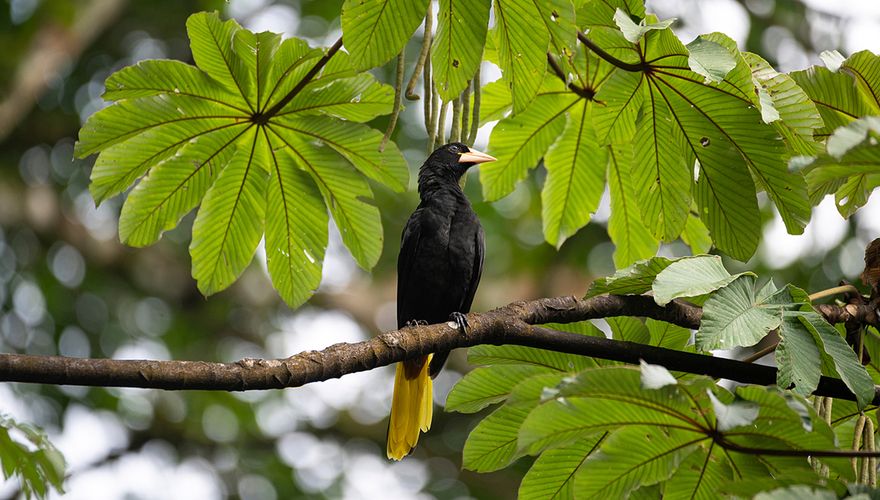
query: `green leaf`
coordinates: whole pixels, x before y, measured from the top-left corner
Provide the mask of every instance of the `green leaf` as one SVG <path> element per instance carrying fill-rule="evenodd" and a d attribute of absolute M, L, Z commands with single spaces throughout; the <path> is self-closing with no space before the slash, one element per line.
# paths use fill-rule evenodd
<path fill-rule="evenodd" d="M 777 130 L 781 132 L 791 148 L 800 155 L 815 155 L 820 146 L 813 139 L 814 132 L 823 126 L 822 118 L 815 104 L 790 75 L 777 72 L 762 58 L 752 53 L 742 52 L 743 57 L 751 69 L 752 77 L 758 88 L 762 115 L 765 122 L 772 123 Z"/>
<path fill-rule="evenodd" d="M 671 477 L 681 463 L 695 448 L 695 444 L 703 438 L 696 434 L 675 429 L 659 427 L 634 427 L 622 429 L 612 434 L 603 444 L 601 452 L 590 457 L 579 471 L 576 480 L 578 494 L 587 497 L 625 498 L 636 487 L 658 483 Z"/>
<path fill-rule="evenodd" d="M 681 233 L 685 225 L 690 204 L 690 186 L 692 182 L 692 154 L 688 153 L 683 154 L 676 146 L 676 140 L 672 140 L 673 130 L 673 119 L 668 106 L 652 88 L 643 102 L 642 111 L 642 119 L 635 122 L 633 183 L 639 199 L 643 221 L 657 239 L 670 242 Z M 609 85 L 617 83 L 612 81 Z"/>
<path fill-rule="evenodd" d="M 550 35 L 550 49 L 557 55 L 569 54 L 575 51 L 578 43 L 576 35 L 577 28 L 575 7 L 570 0 L 532 0 L 540 12 L 540 17 Z"/>
<path fill-rule="evenodd" d="M 608 151 L 609 158 L 607 175 L 610 194 L 611 211 L 608 221 L 608 233 L 615 246 L 613 257 L 616 268 L 623 268 L 639 260 L 646 259 L 654 255 L 658 247 L 658 242 L 641 222 L 641 216 L 637 198 L 631 178 L 630 167 L 632 160 L 632 147 L 612 145 Z"/>
<path fill-rule="evenodd" d="M 792 387 L 794 392 L 803 396 L 809 396 L 817 388 L 821 375 L 821 360 L 819 350 L 811 334 L 804 326 L 796 316 L 785 315 L 779 333 L 780 340 L 775 352 L 778 367 L 777 376 L 777 386 L 784 388 Z"/>
<path fill-rule="evenodd" d="M 406 191 L 409 177 L 409 171 L 405 160 L 394 142 L 388 142 L 384 151 L 378 151 L 383 134 L 376 130 L 360 124 L 314 117 L 299 117 L 295 115 L 283 115 L 276 122 L 278 127 L 271 128 L 277 133 L 294 132 L 304 141 L 320 140 L 347 160 L 362 174 L 399 192 Z"/>
<path fill-rule="evenodd" d="M 519 436 L 520 447 L 532 453 L 559 446 L 598 432 L 613 431 L 626 426 L 648 426 L 681 425 L 683 420 L 690 422 L 691 400 L 684 396 L 678 386 L 668 386 L 656 390 L 641 388 L 641 371 L 632 367 L 608 367 L 584 371 L 561 387 L 555 399 L 542 404 L 533 411 L 522 425 Z"/>
<path fill-rule="evenodd" d="M 121 242 L 134 246 L 144 246 L 154 243 L 163 232 L 174 227 L 184 215 L 197 206 L 216 179 L 219 172 L 227 166 L 235 151 L 234 144 L 248 132 L 254 133 L 248 125 L 239 125 L 234 127 L 227 127 L 192 138 L 176 152 L 174 156 L 154 166 L 146 177 L 139 182 L 126 199 L 121 212 L 119 224 L 119 234 Z M 127 154 L 140 158 L 138 154 L 141 136 L 103 151 L 96 162 L 96 167 L 106 161 L 109 169 L 117 161 L 116 165 L 127 165 L 122 158 Z M 98 180 L 103 174 L 93 170 L 94 184 L 104 183 Z"/>
<path fill-rule="evenodd" d="M 382 65 L 387 62 L 401 51 L 412 34 L 421 23 L 426 13 L 428 5 L 428 0 L 346 0 L 342 7 L 341 22 L 345 47 L 351 54 L 357 68 L 363 70 Z"/>
<path fill-rule="evenodd" d="M 691 212 L 688 216 L 686 224 L 681 236 L 682 240 L 690 247 L 692 254 L 697 254 L 706 253 L 712 248 L 712 241 L 708 229 L 698 216 Z"/>
<path fill-rule="evenodd" d="M 491 33 L 498 51 L 503 78 L 511 88 L 514 113 L 520 113 L 534 99 L 544 78 L 546 63 L 546 53 L 551 37 L 544 24 L 536 24 L 535 20 L 542 18 L 541 13 L 532 0 L 497 0 L 494 4 L 495 26 Z"/>
<path fill-rule="evenodd" d="M 875 115 L 880 114 L 880 57 L 868 50 L 864 50 L 853 54 L 844 61 L 840 67 L 840 71 L 848 74 L 852 76 L 861 93 L 867 104 L 871 109 L 871 114 Z"/>
<path fill-rule="evenodd" d="M 494 201 L 512 192 L 516 183 L 527 175 L 528 170 L 535 167 L 548 149 L 563 132 L 566 126 L 566 113 L 579 99 L 572 95 L 547 94 L 539 97 L 523 112 L 500 121 L 492 131 L 490 139 L 490 152 L 499 160 L 480 167 L 480 179 L 482 184 L 484 198 L 488 201 Z"/>
<path fill-rule="evenodd" d="M 590 118 L 590 106 L 588 100 L 582 100 L 571 108 L 567 125 L 561 136 L 546 155 L 545 164 L 547 171 L 547 179 L 541 194 L 544 235 L 547 242 L 558 247 L 570 236 L 589 222 L 591 216 L 598 207 L 605 186 L 605 172 L 607 160 L 604 149 L 599 147 Z"/>
<path fill-rule="evenodd" d="M 328 208 L 340 230 L 344 242 L 360 265 L 367 268 L 376 263 L 382 247 L 381 223 L 368 183 L 360 174 L 401 192 L 407 188 L 410 171 L 398 148 L 391 142 L 381 154 L 378 150 L 382 134 L 361 124 L 391 110 L 393 90 L 353 67 L 354 59 L 344 52 L 336 52 L 317 67 L 322 50 L 311 49 L 305 41 L 269 33 L 252 34 L 233 21 L 221 21 L 217 13 L 191 15 L 187 25 L 196 67 L 173 61 L 145 61 L 109 76 L 105 98 L 118 101 L 90 117 L 82 128 L 75 152 L 80 156 L 99 153 L 93 169 L 91 191 L 98 202 L 131 189 L 120 216 L 119 231 L 122 242 L 137 246 L 149 245 L 201 203 L 192 236 L 193 274 L 204 294 L 217 292 L 230 285 L 250 261 L 255 247 L 265 233 L 269 274 L 282 297 L 294 308 L 306 300 L 318 286 L 327 238 Z"/>
<path fill-rule="evenodd" d="M 207 193 L 193 224 L 193 237 L 190 249 L 193 266 L 193 277 L 197 280 L 200 291 L 207 295 L 223 290 L 232 283 L 250 262 L 263 234 L 265 211 L 265 195 L 267 184 L 267 174 L 260 166 L 267 164 L 266 152 L 269 147 L 265 137 L 252 137 L 253 148 L 239 148 Z"/>
<path fill-rule="evenodd" d="M 604 318 L 611 330 L 613 340 L 634 342 L 644 344 L 650 343 L 650 333 L 645 325 L 640 319 L 626 316 L 612 317 Z"/>
<path fill-rule="evenodd" d="M 684 350 L 689 343 L 691 338 L 691 333 L 690 329 L 664 322 L 655 320 L 649 318 L 644 321 L 650 336 L 650 345 L 671 349 L 680 350 Z"/>
<path fill-rule="evenodd" d="M 503 80 L 497 80 L 484 85 L 481 89 L 480 118 L 480 126 L 484 125 L 489 122 L 498 120 L 504 118 L 512 106 L 512 97 L 510 89 Z M 472 110 L 474 96 L 472 93 L 471 100 Z"/>
<path fill-rule="evenodd" d="M 517 496 L 522 500 L 537 500 L 552 499 L 559 500 L 576 498 L 575 477 L 578 471 L 583 465 L 586 458 L 596 451 L 607 434 L 599 434 L 583 439 L 562 447 L 548 450 L 541 454 L 523 478 Z"/>
<path fill-rule="evenodd" d="M 814 102 L 821 116 L 824 126 L 816 131 L 818 138 L 830 135 L 833 130 L 848 123 L 856 118 L 873 114 L 871 105 L 850 76 L 841 72 L 834 72 L 822 67 L 814 66 L 802 71 L 796 71 L 789 74 L 795 82 Z"/>
<path fill-rule="evenodd" d="M 827 141 L 828 153 L 820 156 L 804 168 L 811 201 L 817 204 L 826 194 L 835 193 L 835 199 L 838 210 L 843 217 L 848 217 L 864 205 L 875 187 L 880 185 L 880 146 L 876 143 L 880 133 L 880 121 L 875 117 L 864 117 L 839 128 L 834 133 Z"/>
<path fill-rule="evenodd" d="M 289 161 L 281 161 L 286 157 L 276 153 L 273 147 L 271 154 L 271 169 L 266 201 L 266 222 L 265 245 L 267 266 L 273 285 L 288 305 L 295 307 L 307 300 L 320 283 L 322 275 L 322 263 L 328 240 L 328 216 L 319 191 L 310 177 Z"/>
<path fill-rule="evenodd" d="M 732 471 L 728 461 L 724 456 L 724 450 L 718 446 L 710 446 L 709 450 L 704 450 L 702 446 L 683 460 L 669 480 L 664 483 L 663 500 L 676 500 L 680 499 L 693 500 L 714 500 L 718 497 L 721 486 L 729 481 Z"/>
<path fill-rule="evenodd" d="M 538 366 L 564 372 L 577 372 L 583 369 L 596 366 L 595 361 L 591 358 L 552 351 L 512 345 L 501 346 L 481 345 L 473 347 L 468 350 L 468 362 L 472 364 L 485 365 L 510 364 L 517 364 Z"/>
<path fill-rule="evenodd" d="M 653 257 L 653 258 L 637 262 L 625 269 L 620 270 L 611 276 L 594 280 L 585 298 L 606 294 L 626 295 L 631 294 L 641 294 L 650 290 L 657 275 L 674 261 L 664 257 Z"/>
<path fill-rule="evenodd" d="M 863 408 L 873 400 L 875 391 L 873 382 L 865 369 L 858 360 L 857 356 L 835 328 L 825 321 L 823 317 L 815 312 L 798 312 L 798 318 L 801 322 L 813 335 L 815 341 L 819 348 L 829 356 L 833 362 L 834 368 L 841 379 L 856 397 L 860 408 Z"/>
<path fill-rule="evenodd" d="M 684 257 L 672 263 L 657 275 L 652 286 L 655 302 L 659 305 L 664 306 L 675 298 L 686 297 L 694 297 L 712 292 L 728 285 L 740 275 L 733 276 L 724 268 L 721 257 L 713 255 L 699 255 L 691 257 Z"/>
<path fill-rule="evenodd" d="M 321 193 L 340 232 L 343 241 L 360 267 L 368 269 L 375 265 L 381 253 L 383 240 L 380 215 L 376 206 L 365 201 L 372 199 L 372 192 L 367 182 L 351 169 L 341 165 L 336 155 L 328 147 L 319 147 L 299 134 L 287 138 L 270 128 L 286 147 L 280 150 L 282 154 L 297 164 L 311 176 Z"/>
<path fill-rule="evenodd" d="M 238 96 L 239 102 L 243 102 L 248 110 L 254 111 L 257 105 L 256 94 L 255 75 L 249 72 L 249 66 L 244 58 L 238 55 L 246 52 L 253 55 L 247 46 L 247 40 L 240 35 L 247 33 L 233 20 L 221 21 L 217 12 L 192 14 L 187 21 L 187 29 L 191 44 L 192 54 L 197 66 L 228 90 Z"/>
<path fill-rule="evenodd" d="M 690 43 L 686 45 L 689 53 L 688 64 L 691 70 L 705 77 L 707 82 L 712 82 L 717 83 L 723 81 L 727 74 L 736 67 L 736 61 L 729 51 L 723 46 L 704 37 L 698 37 Z"/>
<path fill-rule="evenodd" d="M 539 374 L 552 373 L 550 368 L 533 365 L 496 365 L 498 366 L 480 367 L 475 369 L 466 374 L 451 390 L 446 400 L 446 411 L 455 411 L 463 413 L 474 413 L 492 404 L 503 401 L 508 397 L 514 386 L 526 379 Z"/>
<path fill-rule="evenodd" d="M 546 388 L 556 386 L 565 375 L 560 372 L 533 376 L 521 382 L 515 386 L 507 403 L 496 410 L 477 425 L 468 437 L 463 450 L 463 467 L 478 472 L 487 472 L 503 468 L 523 454 L 517 447 L 517 438 L 520 426 L 531 410 L 539 403 L 539 399 Z"/>
<path fill-rule="evenodd" d="M 18 476 L 21 491 L 26 499 L 32 496 L 43 499 L 49 495 L 48 486 L 60 494 L 64 494 L 63 484 L 67 466 L 63 456 L 50 441 L 42 430 L 31 425 L 18 422 L 9 417 L 0 415 L 0 461 L 4 478 L 9 479 L 13 476 Z"/>
<path fill-rule="evenodd" d="M 379 116 L 391 113 L 393 105 L 394 91 L 393 87 L 377 82 L 370 73 L 362 73 L 348 78 L 335 79 L 324 86 L 306 91 L 296 96 L 279 114 L 280 116 L 296 113 L 302 115 L 326 115 L 357 122 L 367 122 Z"/>
<path fill-rule="evenodd" d="M 753 345 L 765 337 L 769 332 L 782 325 L 782 309 L 780 305 L 767 302 L 757 297 L 755 286 L 755 277 L 750 275 L 740 275 L 726 287 L 713 294 L 704 304 L 701 326 L 696 335 L 696 345 L 699 350 L 728 349 L 736 347 Z"/>
<path fill-rule="evenodd" d="M 777 208 L 790 234 L 801 234 L 811 215 L 810 205 L 805 198 L 806 186 L 802 176 L 788 171 L 785 162 L 787 158 L 782 148 L 765 147 L 770 145 L 783 146 L 776 139 L 776 133 L 781 130 L 779 125 L 775 127 L 761 127 L 767 138 L 773 137 L 774 142 L 759 143 L 751 139 L 745 130 L 733 132 L 728 125 L 727 132 L 742 133 L 741 137 L 733 141 L 743 157 L 758 186 L 767 192 Z M 760 99 L 755 98 L 755 80 L 751 69 L 745 57 L 739 52 L 735 41 L 720 33 L 713 33 L 705 37 L 722 45 L 735 56 L 736 67 L 731 73 L 737 81 L 737 88 L 747 93 L 755 106 L 760 106 Z M 809 114 L 810 108 L 801 109 L 796 106 L 790 110 L 781 92 L 789 89 L 796 98 L 803 98 L 803 93 L 795 90 L 796 86 L 790 82 L 767 91 L 777 94 L 776 101 L 781 107 L 785 106 L 786 116 L 793 119 L 802 117 L 797 112 L 804 111 Z M 750 106 L 747 111 L 753 111 Z"/>
<path fill-rule="evenodd" d="M 598 106 L 594 109 L 593 118 L 599 139 L 602 144 L 611 144 L 620 147 L 631 140 L 636 132 L 636 123 L 638 115 L 643 105 L 645 94 L 642 87 L 646 81 L 638 73 L 621 71 L 615 71 L 611 76 L 609 82 L 599 88 L 596 99 L 607 104 L 603 106 Z"/>
<path fill-rule="evenodd" d="M 489 19 L 490 2 L 482 0 L 441 0 L 439 4 L 438 25 L 431 52 L 433 81 L 440 96 L 444 101 L 451 101 L 461 93 L 473 77 L 480 63 L 486 36 Z"/>
<path fill-rule="evenodd" d="M 627 40 L 632 43 L 638 43 L 647 32 L 653 30 L 663 30 L 669 28 L 676 19 L 671 19 L 652 23 L 647 21 L 647 19 L 643 19 L 637 24 L 631 19 L 628 13 L 618 8 L 615 12 L 613 19 Z"/>
<path fill-rule="evenodd" d="M 716 246 L 737 259 L 746 260 L 755 252 L 760 235 L 760 215 L 758 211 L 755 184 L 767 191 L 779 209 L 790 232 L 800 232 L 810 214 L 809 204 L 804 200 L 805 184 L 799 175 L 789 173 L 786 168 L 786 152 L 776 130 L 762 121 L 753 101 L 754 87 L 749 69 L 731 41 L 720 34 L 705 35 L 702 39 L 723 46 L 737 65 L 722 82 L 706 86 L 703 76 L 691 70 L 687 64 L 688 52 L 670 30 L 656 29 L 644 33 L 644 43 L 631 47 L 598 28 L 590 31 L 590 36 L 617 56 L 634 63 L 646 66 L 644 72 L 617 72 L 599 90 L 596 98 L 608 104 L 596 117 L 600 141 L 607 131 L 609 137 L 626 137 L 625 131 L 634 130 L 635 151 L 632 172 L 635 190 L 639 193 L 643 219 L 655 236 L 668 241 L 678 236 L 684 228 L 689 210 L 694 160 L 700 162 L 695 195 L 701 217 L 710 231 Z M 640 114 L 633 111 L 637 102 L 641 102 Z M 658 65 L 638 61 L 661 61 Z"/>

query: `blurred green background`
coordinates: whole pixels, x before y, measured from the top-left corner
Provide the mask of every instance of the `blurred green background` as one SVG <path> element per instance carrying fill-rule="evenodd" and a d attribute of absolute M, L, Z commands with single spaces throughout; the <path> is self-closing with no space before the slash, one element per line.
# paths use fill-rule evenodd
<path fill-rule="evenodd" d="M 71 158 L 77 130 L 86 117 L 102 106 L 103 79 L 119 68 L 145 58 L 170 58 L 191 62 L 184 24 L 189 13 L 214 9 L 255 31 L 272 30 L 326 47 L 338 37 L 341 0 L 294 1 L 248 0 L 213 1 L 11 0 L 0 6 L 0 267 L 0 348 L 4 352 L 94 357 L 235 361 L 243 357 L 281 357 L 343 341 L 358 341 L 395 326 L 395 265 L 400 232 L 418 197 L 412 190 L 402 197 L 374 184 L 385 230 L 385 252 L 372 274 L 357 268 L 336 235 L 331 236 L 321 289 L 305 307 L 290 312 L 274 293 L 261 263 L 255 262 L 231 289 L 206 299 L 195 289 L 187 248 L 192 214 L 154 246 L 136 250 L 117 243 L 116 226 L 121 198 L 96 207 L 87 190 L 91 161 Z M 396 464 L 385 459 L 384 440 L 394 368 L 389 367 L 296 389 L 247 393 L 179 392 L 0 384 L 0 412 L 44 427 L 69 460 L 68 498 L 294 498 L 302 496 L 338 498 L 513 498 L 528 462 L 489 475 L 461 471 L 460 451 L 469 431 L 481 416 L 435 413 L 434 425 L 410 458 Z M 482 202 L 475 173 L 465 187 L 488 235 L 486 263 L 474 310 L 484 310 L 522 299 L 584 293 L 593 277 L 613 272 L 612 247 L 606 236 L 607 198 L 591 223 L 557 250 L 542 241 L 539 195 L 545 173 L 539 167 L 508 197 L 491 205 Z M 880 6 L 873 1 L 813 2 L 761 0 L 673 0 L 647 3 L 661 18 L 678 17 L 677 31 L 686 42 L 701 32 L 723 31 L 788 72 L 817 62 L 820 50 L 852 51 L 880 46 Z M 880 204 L 875 197 L 852 221 L 843 221 L 826 199 L 803 237 L 790 237 L 765 201 L 765 240 L 752 262 L 730 264 L 814 291 L 859 275 L 865 243 L 880 235 Z M 394 137 L 415 173 L 426 155 L 420 102 L 408 102 Z M 435 403 L 442 405 L 449 387 L 468 369 L 464 351 L 459 351 L 435 383 Z M 663 255 L 684 255 L 688 249 L 679 242 L 660 247 Z M 18 495 L 16 482 L 0 484 L 0 499 Z M 382 81 L 391 82 L 391 66 L 373 71 Z M 484 67 L 484 82 L 498 77 L 497 67 Z M 407 50 L 414 57 L 421 42 L 418 32 Z M 482 129 L 476 147 L 483 150 L 490 131 Z M 383 130 L 388 122 L 382 117 L 372 125 Z"/>

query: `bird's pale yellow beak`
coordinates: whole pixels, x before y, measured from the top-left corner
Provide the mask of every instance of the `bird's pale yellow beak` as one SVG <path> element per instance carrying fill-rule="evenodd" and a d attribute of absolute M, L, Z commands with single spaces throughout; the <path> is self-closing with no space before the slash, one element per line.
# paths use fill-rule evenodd
<path fill-rule="evenodd" d="M 473 149 L 469 150 L 471 151 L 465 153 L 461 153 L 459 159 L 459 163 L 472 163 L 476 164 L 489 162 L 496 161 L 496 159 L 490 155 Z"/>

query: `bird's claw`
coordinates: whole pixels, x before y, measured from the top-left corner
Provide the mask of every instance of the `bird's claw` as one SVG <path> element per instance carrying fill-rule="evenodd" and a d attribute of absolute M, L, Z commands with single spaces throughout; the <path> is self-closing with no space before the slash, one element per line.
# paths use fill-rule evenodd
<path fill-rule="evenodd" d="M 405 327 L 410 327 L 427 326 L 429 322 L 422 320 L 418 320 L 412 319 L 414 320 L 410 320 L 405 323 Z"/>
<path fill-rule="evenodd" d="M 462 334 L 467 335 L 469 326 L 466 315 L 459 312 L 454 312 L 450 314 L 450 321 L 454 322 L 457 328 Z"/>

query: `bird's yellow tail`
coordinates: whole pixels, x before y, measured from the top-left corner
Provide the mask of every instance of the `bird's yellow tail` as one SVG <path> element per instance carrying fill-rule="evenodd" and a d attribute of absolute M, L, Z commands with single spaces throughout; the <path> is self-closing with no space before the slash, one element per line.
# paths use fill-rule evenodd
<path fill-rule="evenodd" d="M 420 432 L 429 430 L 431 424 L 433 408 L 432 395 L 432 380 L 429 375 L 428 370 L 432 354 L 416 360 L 408 361 L 397 364 L 391 412 L 387 436 L 387 457 L 396 460 L 400 460 L 409 454 L 417 444 Z"/>

